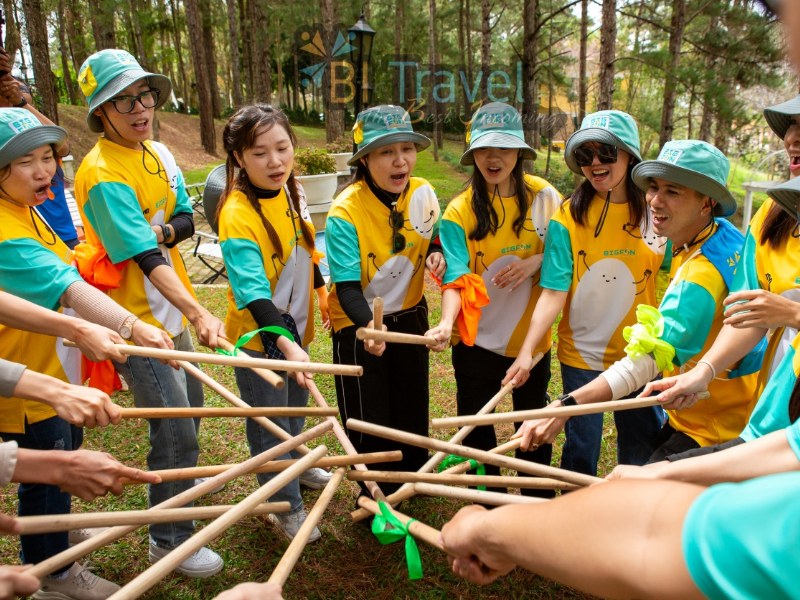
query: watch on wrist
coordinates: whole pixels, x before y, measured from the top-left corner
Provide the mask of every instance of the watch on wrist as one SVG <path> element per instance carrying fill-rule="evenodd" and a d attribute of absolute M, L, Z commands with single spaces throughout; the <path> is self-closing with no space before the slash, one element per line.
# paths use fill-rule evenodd
<path fill-rule="evenodd" d="M 132 334 L 132 328 L 134 324 L 139 318 L 134 315 L 129 315 L 123 322 L 118 331 L 121 337 L 127 341 L 131 340 Z"/>
<path fill-rule="evenodd" d="M 558 398 L 562 406 L 577 406 L 578 404 L 574 397 L 570 394 L 564 394 Z"/>
<path fill-rule="evenodd" d="M 26 99 L 21 94 L 21 102 L 18 104 L 12 106 L 16 108 L 21 108 L 27 105 L 28 104 Z"/>

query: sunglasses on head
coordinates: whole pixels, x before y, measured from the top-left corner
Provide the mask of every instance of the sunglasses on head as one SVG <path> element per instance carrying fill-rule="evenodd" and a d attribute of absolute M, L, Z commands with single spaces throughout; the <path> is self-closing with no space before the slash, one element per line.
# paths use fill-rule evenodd
<path fill-rule="evenodd" d="M 406 246 L 406 238 L 399 230 L 404 226 L 405 220 L 403 216 L 396 208 L 396 202 L 392 206 L 389 219 L 393 231 L 392 250 L 395 254 L 403 251 Z"/>
<path fill-rule="evenodd" d="M 618 148 L 612 144 L 603 143 L 595 147 L 584 145 L 577 148 L 573 151 L 573 155 L 579 167 L 588 167 L 592 165 L 595 156 L 597 156 L 600 164 L 612 164 L 617 162 L 618 154 Z"/>

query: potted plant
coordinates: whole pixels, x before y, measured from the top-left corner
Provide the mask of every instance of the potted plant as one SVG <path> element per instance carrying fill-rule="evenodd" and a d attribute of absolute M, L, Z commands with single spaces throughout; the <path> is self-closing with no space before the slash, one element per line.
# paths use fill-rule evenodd
<path fill-rule="evenodd" d="M 343 136 L 338 139 L 326 145 L 326 150 L 336 161 L 336 167 L 338 172 L 347 171 L 349 174 L 349 167 L 346 162 L 352 157 L 353 142 L 351 138 L 347 136 Z"/>
<path fill-rule="evenodd" d="M 309 211 L 316 230 L 323 230 L 328 210 L 336 193 L 338 179 L 335 159 L 325 151 L 320 149 L 302 149 L 295 153 L 294 163 L 298 181 L 303 186 Z"/>

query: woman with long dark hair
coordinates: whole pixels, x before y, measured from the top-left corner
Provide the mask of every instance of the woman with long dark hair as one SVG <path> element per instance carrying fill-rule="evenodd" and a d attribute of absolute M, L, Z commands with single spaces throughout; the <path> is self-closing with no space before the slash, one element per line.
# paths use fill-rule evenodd
<path fill-rule="evenodd" d="M 632 168 L 640 162 L 638 129 L 631 115 L 618 111 L 602 111 L 586 116 L 579 130 L 567 141 L 565 160 L 570 169 L 586 178 L 555 214 L 549 225 L 540 284 L 543 290 L 535 309 L 518 358 L 508 370 L 504 383 L 515 379 L 520 386 L 527 380 L 532 351 L 549 331 L 563 308 L 558 330 L 558 356 L 561 366 L 564 396 L 558 399 L 556 405 L 572 405 L 576 401 L 568 394 L 593 380 L 617 361 L 625 357 L 622 328 L 636 321 L 636 307 L 640 304 L 656 306 L 656 278 L 660 268 L 668 271 L 671 257 L 668 241 L 653 233 L 644 192 L 636 186 L 631 177 Z M 665 415 L 659 406 L 614 413 L 618 434 L 618 461 L 627 464 L 643 464 L 650 458 Z M 602 435 L 603 415 L 597 414 L 572 418 L 567 423 L 562 468 L 596 475 Z"/>

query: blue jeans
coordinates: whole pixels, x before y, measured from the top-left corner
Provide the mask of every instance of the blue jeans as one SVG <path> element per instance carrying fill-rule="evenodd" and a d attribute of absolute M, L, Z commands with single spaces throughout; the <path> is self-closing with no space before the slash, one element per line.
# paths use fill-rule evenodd
<path fill-rule="evenodd" d="M 133 395 L 135 406 L 141 408 L 203 407 L 204 398 L 202 383 L 181 370 L 177 371 L 155 359 L 130 356 L 124 364 L 115 363 L 115 367 L 126 380 Z M 159 470 L 196 467 L 199 454 L 198 433 L 201 419 L 182 418 L 178 419 L 149 419 L 149 436 L 151 448 L 147 456 L 148 470 Z M 193 534 L 195 529 L 193 520 L 171 523 L 149 525 L 150 536 L 158 547 L 171 549 L 181 544 Z M 149 485 L 149 506 L 155 506 L 193 487 L 194 479 Z M 172 339 L 176 350 L 194 351 L 188 328 Z"/>
<path fill-rule="evenodd" d="M 284 372 L 283 377 L 286 384 L 282 390 L 277 389 L 268 383 L 250 369 L 234 367 L 237 384 L 243 400 L 253 407 L 307 407 L 309 392 L 303 389 Z M 282 441 L 249 417 L 246 421 L 246 433 L 252 457 L 260 454 L 278 445 Z M 300 491 L 299 479 L 295 478 L 270 498 L 271 502 L 285 501 L 290 503 L 292 512 L 304 506 Z M 269 419 L 293 437 L 302 433 L 306 417 L 280 417 Z M 262 486 L 275 477 L 278 473 L 257 473 L 258 484 Z M 293 450 L 275 459 L 281 460 L 302 458 L 301 453 Z M 243 348 L 243 352 L 254 358 L 266 358 L 265 354 L 255 351 Z"/>
<path fill-rule="evenodd" d="M 25 433 L 2 433 L 2 439 L 7 442 L 16 441 L 20 448 L 39 450 L 76 450 L 81 446 L 83 438 L 83 429 L 70 424 L 58 417 L 52 417 L 33 424 L 25 422 Z M 70 514 L 71 496 L 53 485 L 35 484 L 20 484 L 18 491 L 18 516 Z M 69 548 L 68 531 L 53 533 L 21 536 L 21 551 L 20 556 L 22 563 L 37 564 Z M 55 572 L 60 573 L 69 569 L 71 564 Z"/>
<path fill-rule="evenodd" d="M 646 407 L 642 408 L 615 412 L 614 417 L 617 430 L 617 460 L 619 464 L 645 465 L 656 448 L 655 442 L 667 416 L 661 407 Z M 600 454 L 603 429 L 603 413 L 569 418 L 565 426 L 566 442 L 563 447 L 561 467 L 568 470 L 591 475 L 597 475 L 597 465 Z M 563 388 L 565 394 L 570 393 L 591 382 L 603 372 L 587 370 L 561 364 Z M 638 396 L 638 391 L 628 397 Z"/>

